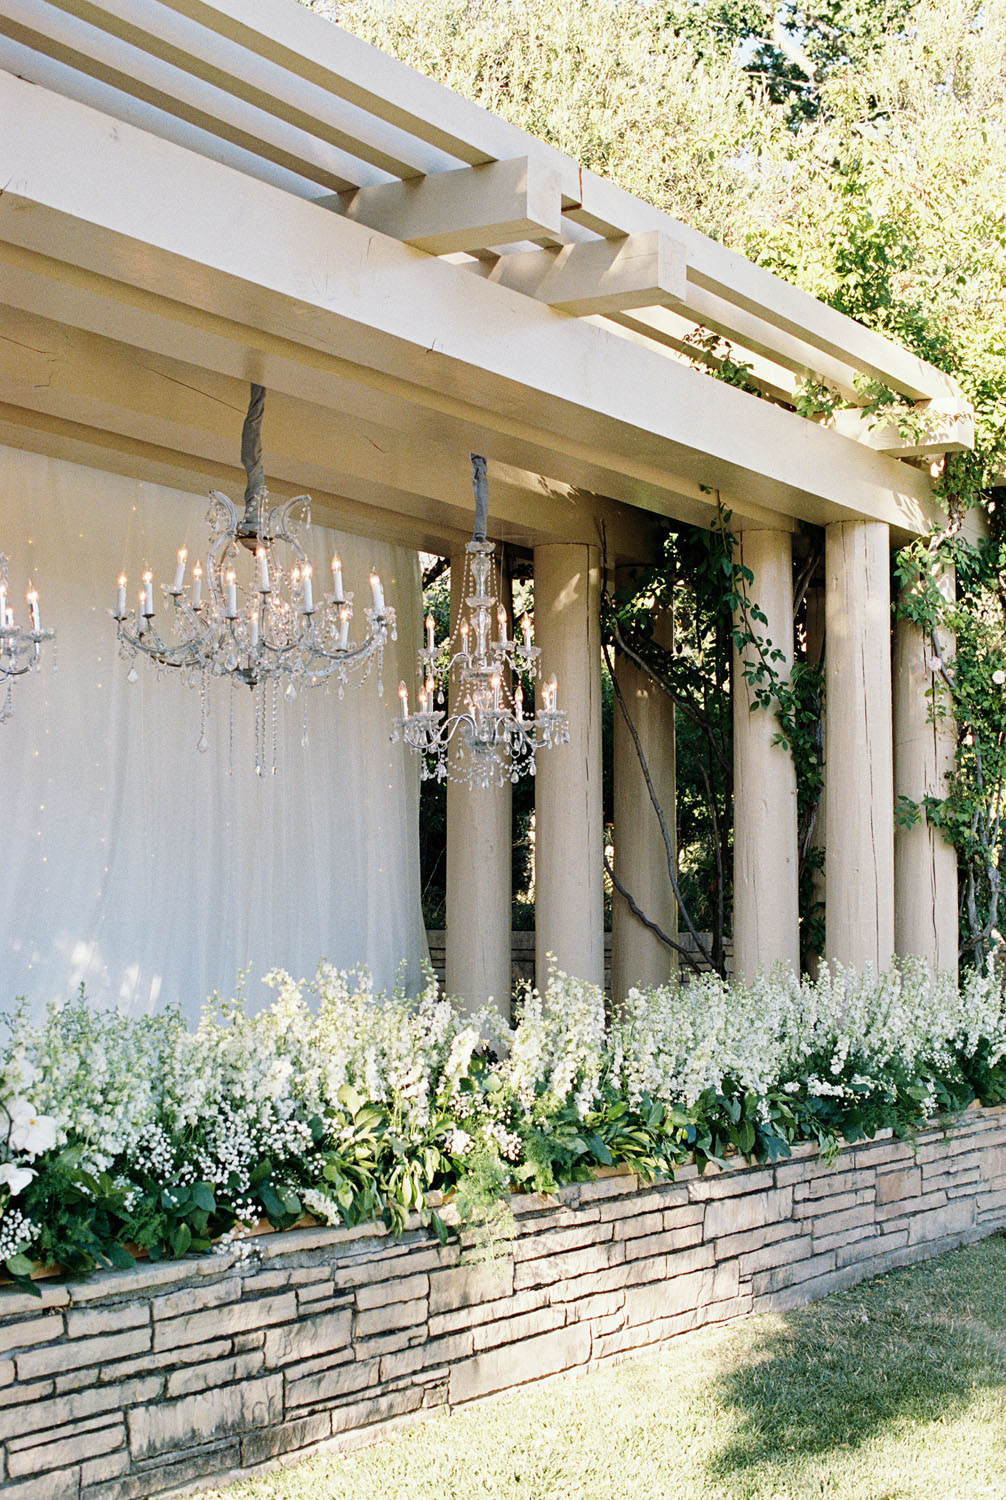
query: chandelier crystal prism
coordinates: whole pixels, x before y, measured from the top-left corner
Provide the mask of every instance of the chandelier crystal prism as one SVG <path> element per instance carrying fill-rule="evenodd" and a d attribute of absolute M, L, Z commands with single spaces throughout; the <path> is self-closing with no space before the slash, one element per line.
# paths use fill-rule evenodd
<path fill-rule="evenodd" d="M 538 712 L 525 713 L 523 678 L 533 685 L 540 673 L 540 650 L 533 644 L 531 620 L 524 614 L 520 639 L 509 638 L 507 609 L 500 603 L 494 544 L 487 540 L 488 488 L 485 457 L 471 456 L 475 502 L 475 522 L 472 540 L 466 545 L 459 617 L 447 640 L 437 643 L 432 615 L 426 619 L 426 644 L 418 653 L 417 711 L 410 711 L 408 688 L 403 681 L 398 688 L 402 714 L 394 720 L 392 736 L 422 756 L 422 779 L 452 779 L 479 790 L 516 781 L 526 774 L 535 775 L 537 752 L 569 742 L 568 714 L 557 706 L 558 685 L 554 676 L 542 686 L 542 706 Z M 451 707 L 443 707 L 449 687 Z"/>
<path fill-rule="evenodd" d="M 197 559 L 187 581 L 187 549 L 179 549 L 173 583 L 160 585 L 168 620 L 164 633 L 155 622 L 153 571 L 145 569 L 135 608 L 127 610 L 127 577 L 120 575 L 114 612 L 121 655 L 132 661 L 141 653 L 161 667 L 178 668 L 186 680 L 199 686 L 202 706 L 199 749 L 206 750 L 207 680 L 220 677 L 258 691 L 259 731 L 255 768 L 261 771 L 264 760 L 266 690 L 270 695 L 275 730 L 275 698 L 280 687 L 286 700 L 295 698 L 301 689 L 335 681 L 340 697 L 353 674 L 364 680 L 377 665 L 377 694 L 383 694 L 381 671 L 386 643 L 397 638 L 395 610 L 385 602 L 381 580 L 375 572 L 370 575 L 371 603 L 362 611 L 367 631 L 361 641 L 353 638 L 354 596 L 344 590 L 340 555 L 331 558 L 331 591 L 319 591 L 306 546 L 310 539 L 310 497 L 304 494 L 272 506 L 265 488 L 261 452 L 261 428 L 265 388 L 253 384 L 242 434 L 241 455 L 247 478 L 243 513 L 221 492 L 210 491 L 209 532 L 205 569 Z"/>
<path fill-rule="evenodd" d="M 8 555 L 0 552 L 0 684 L 4 690 L 0 703 L 0 723 L 6 722 L 13 714 L 13 682 L 34 670 L 40 663 L 42 642 L 54 640 L 55 631 L 41 629 L 38 591 L 29 583 L 27 598 L 30 628 L 22 631 L 16 624 L 13 609 L 8 602 L 9 596 Z"/>

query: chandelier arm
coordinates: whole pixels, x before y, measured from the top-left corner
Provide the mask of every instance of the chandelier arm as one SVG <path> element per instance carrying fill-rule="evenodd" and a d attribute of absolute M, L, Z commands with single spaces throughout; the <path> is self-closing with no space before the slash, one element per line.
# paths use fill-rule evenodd
<path fill-rule="evenodd" d="M 25 665 L 19 665 L 17 659 L 8 664 L 0 662 L 0 682 L 5 682 L 25 675 L 32 670 L 36 663 L 36 659 L 34 656 L 31 660 L 25 661 Z"/>
<path fill-rule="evenodd" d="M 269 510 L 266 530 L 270 540 L 278 539 L 286 542 L 294 550 L 301 564 L 307 562 L 307 555 L 296 531 L 292 516 L 293 508 L 300 506 L 302 510 L 302 521 L 307 527 L 311 526 L 310 495 L 302 494 L 280 503 Z"/>

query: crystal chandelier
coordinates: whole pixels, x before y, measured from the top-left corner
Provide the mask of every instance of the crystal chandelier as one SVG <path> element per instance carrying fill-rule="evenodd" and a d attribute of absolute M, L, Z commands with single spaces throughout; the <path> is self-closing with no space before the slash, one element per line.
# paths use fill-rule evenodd
<path fill-rule="evenodd" d="M 485 457 L 471 455 L 475 501 L 475 522 L 472 540 L 467 544 L 458 623 L 447 640 L 437 644 L 433 616 L 426 618 L 426 644 L 418 653 L 417 711 L 410 712 L 408 689 L 403 681 L 398 688 L 402 714 L 393 721 L 393 740 L 402 740 L 422 757 L 422 779 L 452 779 L 480 789 L 516 781 L 524 774 L 535 775 L 535 753 L 569 741 L 568 715 L 557 707 L 557 684 L 554 676 L 542 686 L 542 707 L 536 716 L 525 714 L 522 678 L 534 683 L 539 674 L 540 650 L 533 645 L 531 622 L 525 613 L 521 623 L 521 640 L 509 639 L 507 610 L 499 601 L 494 544 L 486 539 L 488 492 Z M 448 712 L 442 707 L 449 680 L 452 700 L 460 706 Z"/>
<path fill-rule="evenodd" d="M 331 592 L 320 593 L 305 546 L 310 530 L 310 498 L 304 494 L 272 507 L 264 483 L 260 446 L 265 389 L 253 384 L 242 435 L 241 454 L 247 477 L 243 513 L 224 495 L 213 490 L 207 519 L 210 529 L 205 568 L 196 561 L 186 582 L 187 550 L 179 549 L 173 583 L 160 585 L 168 622 L 163 634 L 155 623 L 153 573 L 146 568 L 134 610 L 126 610 L 127 577 L 119 576 L 114 612 L 121 655 L 132 662 L 140 652 L 162 667 L 179 668 L 184 679 L 199 686 L 202 707 L 198 750 L 206 751 L 207 685 L 209 678 L 223 678 L 256 691 L 256 771 L 261 775 L 266 761 L 267 707 L 271 710 L 273 730 L 272 768 L 275 772 L 276 705 L 279 689 L 291 701 L 301 688 L 335 681 L 341 698 L 352 673 L 365 680 L 376 663 L 378 695 L 382 694 L 383 651 L 388 639 L 396 639 L 395 610 L 386 604 L 379 575 L 370 575 L 371 603 L 363 612 L 367 632 L 361 642 L 352 637 L 353 594 L 344 591 L 341 559 L 336 553 L 331 560 Z M 135 681 L 135 664 L 128 677 Z"/>
<path fill-rule="evenodd" d="M 6 722 L 13 714 L 13 680 L 29 673 L 39 664 L 41 642 L 54 639 L 53 630 L 43 630 L 40 625 L 39 595 L 30 582 L 27 597 L 31 628 L 23 631 L 16 626 L 13 609 L 8 603 L 8 556 L 0 552 L 0 681 L 3 685 L 3 698 L 0 704 L 0 722 Z"/>

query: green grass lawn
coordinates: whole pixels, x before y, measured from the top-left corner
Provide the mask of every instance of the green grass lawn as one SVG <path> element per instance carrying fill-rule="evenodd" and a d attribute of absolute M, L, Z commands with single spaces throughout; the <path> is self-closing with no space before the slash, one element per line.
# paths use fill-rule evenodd
<path fill-rule="evenodd" d="M 1006 1500 L 1006 1240 L 996 1235 L 979 1245 L 864 1284 L 796 1313 L 763 1316 L 682 1337 L 671 1349 L 587 1376 L 548 1383 L 409 1428 L 367 1449 L 310 1459 L 210 1494 L 230 1500 L 590 1500 L 889 1500 Z"/>

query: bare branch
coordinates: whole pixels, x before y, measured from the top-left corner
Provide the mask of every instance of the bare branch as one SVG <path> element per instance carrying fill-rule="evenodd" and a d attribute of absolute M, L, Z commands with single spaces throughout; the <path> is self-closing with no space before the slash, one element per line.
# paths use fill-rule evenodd
<path fill-rule="evenodd" d="M 708 963 L 712 964 L 711 956 L 703 944 L 682 898 L 676 874 L 676 863 L 674 847 L 651 778 L 647 761 L 636 728 L 630 715 L 617 679 L 609 647 L 605 644 L 602 649 L 607 663 L 615 697 L 632 739 L 651 803 L 657 818 L 664 844 L 670 884 L 679 910 L 698 950 Z"/>
<path fill-rule="evenodd" d="M 700 974 L 702 970 L 691 950 L 684 946 L 664 932 L 659 926 L 642 911 L 628 890 L 619 879 L 615 873 L 611 863 L 605 854 L 604 859 L 604 867 L 616 891 L 623 897 L 633 915 L 665 945 L 685 958 L 695 973 Z"/>

